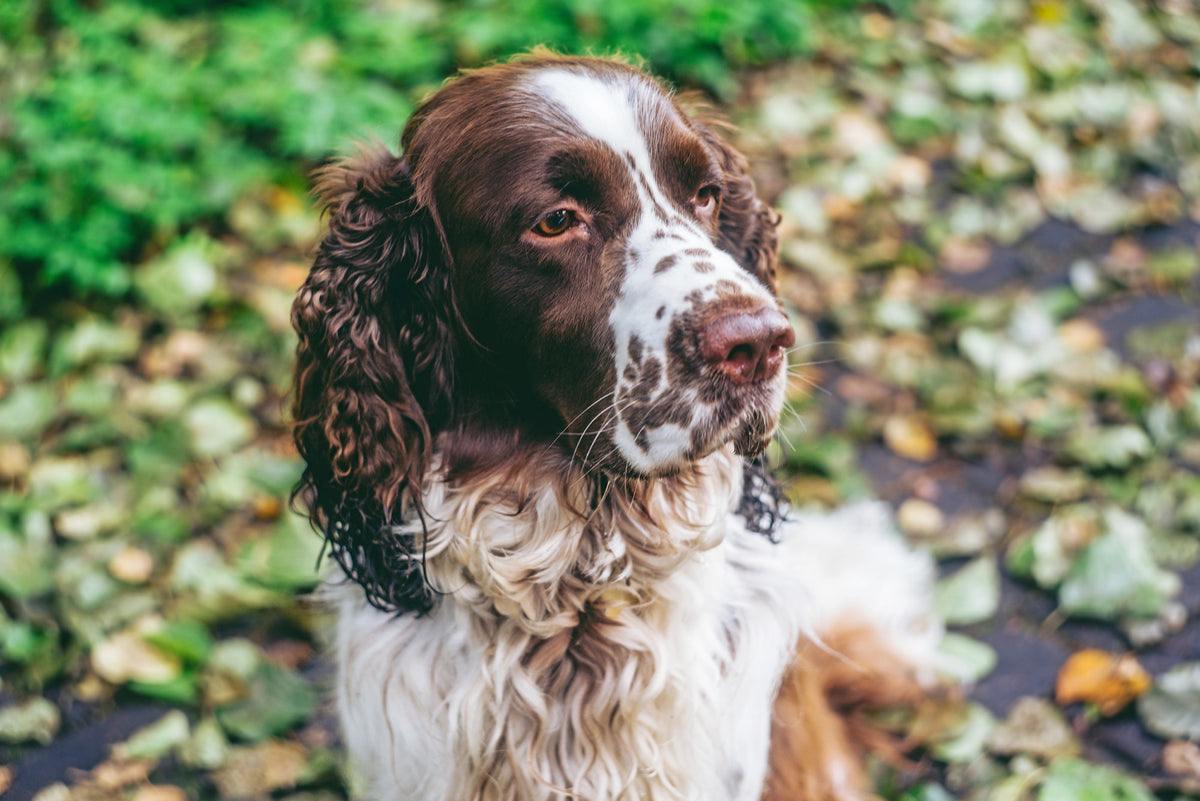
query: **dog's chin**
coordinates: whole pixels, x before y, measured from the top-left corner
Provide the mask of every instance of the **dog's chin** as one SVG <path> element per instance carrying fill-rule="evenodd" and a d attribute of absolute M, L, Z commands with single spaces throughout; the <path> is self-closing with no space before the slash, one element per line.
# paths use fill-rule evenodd
<path fill-rule="evenodd" d="M 754 410 L 743 415 L 732 425 L 712 433 L 697 447 L 695 438 L 690 435 L 679 443 L 677 458 L 650 463 L 641 453 L 635 458 L 627 458 L 616 445 L 606 452 L 606 458 L 594 464 L 585 464 L 585 470 L 600 469 L 615 477 L 638 480 L 669 478 L 685 472 L 714 453 L 732 444 L 734 453 L 745 458 L 759 457 L 772 442 L 780 415 Z"/>

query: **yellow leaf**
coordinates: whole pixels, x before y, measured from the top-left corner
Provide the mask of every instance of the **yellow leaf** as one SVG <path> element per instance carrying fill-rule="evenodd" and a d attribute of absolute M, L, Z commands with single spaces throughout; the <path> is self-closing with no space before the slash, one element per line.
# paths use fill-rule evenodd
<path fill-rule="evenodd" d="M 1112 716 L 1149 689 L 1151 685 L 1150 676 L 1131 654 L 1112 654 L 1096 649 L 1086 649 L 1073 654 L 1061 668 L 1057 677 L 1055 697 L 1058 704 L 1065 705 L 1079 701 L 1091 703 L 1105 716 Z"/>
<path fill-rule="evenodd" d="M 886 444 L 897 455 L 917 461 L 930 461 L 936 456 L 937 450 L 936 438 L 926 423 L 915 415 L 897 415 L 889 418 L 884 424 L 883 435 Z"/>

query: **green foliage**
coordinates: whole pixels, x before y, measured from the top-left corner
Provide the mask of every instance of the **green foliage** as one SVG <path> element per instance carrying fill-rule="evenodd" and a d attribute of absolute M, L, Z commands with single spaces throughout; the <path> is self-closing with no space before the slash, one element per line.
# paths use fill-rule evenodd
<path fill-rule="evenodd" d="M 123 295 L 131 286 L 130 266 L 156 254 L 173 238 L 198 226 L 219 233 L 233 201 L 267 182 L 288 180 L 352 136 L 377 136 L 390 141 L 418 99 L 456 66 L 473 66 L 542 44 L 568 52 L 622 53 L 645 57 L 653 68 L 680 82 L 727 94 L 736 87 L 733 70 L 806 50 L 813 14 L 809 0 L 654 0 L 630 4 L 582 0 L 466 0 L 380 4 L 341 0 L 229 4 L 191 0 L 156 3 L 127 0 L 10 0 L 0 12 L 0 96 L 6 97 L 0 132 L 0 285 L 13 289 L 19 280 L 27 298 L 64 283 L 81 292 Z"/>

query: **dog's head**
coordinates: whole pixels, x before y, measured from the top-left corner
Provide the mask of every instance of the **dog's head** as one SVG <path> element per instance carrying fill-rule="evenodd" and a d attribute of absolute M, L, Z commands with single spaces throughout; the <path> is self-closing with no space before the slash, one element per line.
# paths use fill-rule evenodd
<path fill-rule="evenodd" d="M 297 443 L 308 464 L 305 482 L 332 527 L 380 526 L 399 516 L 405 503 L 419 509 L 422 484 L 434 458 L 450 475 L 461 475 L 526 447 L 555 448 L 604 475 L 652 478 L 671 475 L 729 442 L 747 456 L 761 453 L 775 430 L 785 381 L 783 361 L 794 334 L 775 297 L 776 217 L 756 196 L 743 159 L 708 125 L 693 118 L 653 79 L 624 63 L 538 55 L 464 75 L 441 89 L 416 112 L 403 132 L 401 158 L 379 147 L 324 169 L 318 184 L 330 213 L 330 227 L 292 314 L 300 337 L 296 409 Z M 358 559 L 344 559 L 331 532 L 338 558 L 353 576 Z M 412 569 L 412 562 L 400 559 L 376 570 Z"/>

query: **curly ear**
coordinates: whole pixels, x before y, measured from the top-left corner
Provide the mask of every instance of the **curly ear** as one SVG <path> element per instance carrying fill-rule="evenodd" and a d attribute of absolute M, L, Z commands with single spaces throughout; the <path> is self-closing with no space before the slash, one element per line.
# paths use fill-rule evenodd
<path fill-rule="evenodd" d="M 729 145 L 715 129 L 730 131 L 733 127 L 720 120 L 706 118 L 696 127 L 702 138 L 716 150 L 725 180 L 725 184 L 719 218 L 719 246 L 734 257 L 741 266 L 774 291 L 776 286 L 779 214 L 759 199 L 744 156 Z"/>
<path fill-rule="evenodd" d="M 329 230 L 320 244 L 313 267 L 294 304 L 291 318 L 298 335 L 294 438 L 307 467 L 296 493 L 304 498 L 316 525 L 323 526 L 331 553 L 349 576 L 363 586 L 371 603 L 385 609 L 425 610 L 431 602 L 414 543 L 391 527 L 410 508 L 420 515 L 421 485 L 430 464 L 434 436 L 450 416 L 453 311 L 444 246 L 433 214 L 414 200 L 409 164 L 378 144 L 318 171 L 316 188 L 329 214 Z"/>

